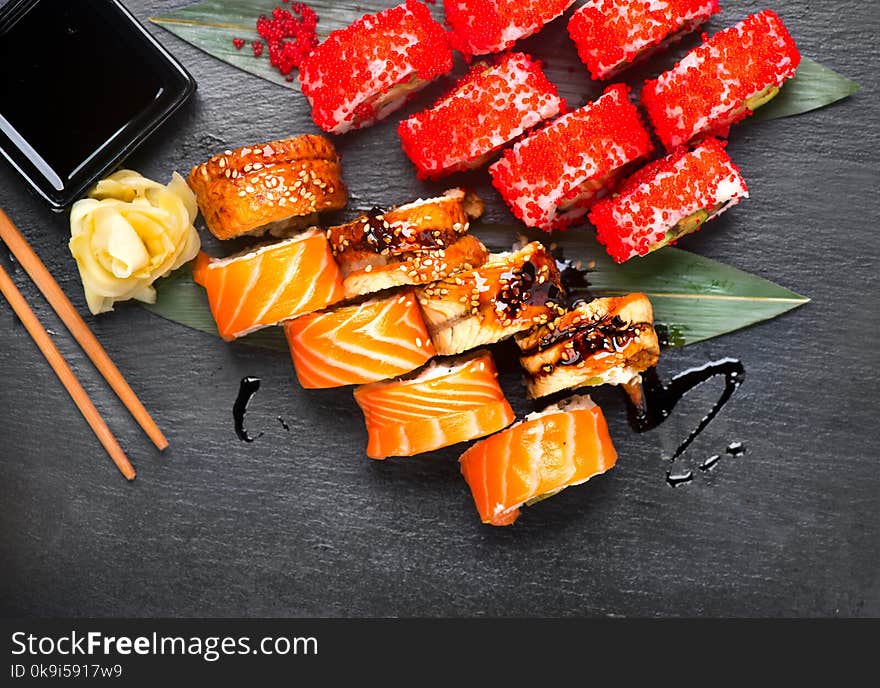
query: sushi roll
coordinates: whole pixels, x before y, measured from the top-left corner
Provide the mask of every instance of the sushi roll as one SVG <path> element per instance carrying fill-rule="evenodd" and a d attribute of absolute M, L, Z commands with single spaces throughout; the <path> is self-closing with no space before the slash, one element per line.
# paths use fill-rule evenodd
<path fill-rule="evenodd" d="M 597 203 L 590 212 L 590 220 L 596 228 L 598 240 L 616 262 L 622 263 L 636 256 L 643 256 L 701 228 L 703 224 L 749 196 L 744 179 L 724 149 L 724 143 L 716 139 L 707 139 L 691 150 L 682 148 L 642 168 L 623 183 L 616 194 Z"/>
<path fill-rule="evenodd" d="M 479 55 L 503 51 L 511 47 L 516 41 L 534 34 L 546 24 L 559 16 L 572 5 L 574 0 L 475 0 L 444 0 L 446 21 L 451 30 L 450 39 L 452 46 L 466 56 Z"/>
<path fill-rule="evenodd" d="M 452 189 L 440 197 L 417 201 L 383 212 L 377 209 L 346 224 L 330 228 L 327 232 L 334 257 L 341 268 L 345 293 L 348 298 L 400 286 L 424 284 L 482 265 L 489 253 L 480 241 L 468 234 L 470 220 L 482 214 L 482 200 L 459 189 Z"/>
<path fill-rule="evenodd" d="M 425 326 L 418 303 L 412 290 L 382 298 L 374 298 L 285 321 L 284 326 L 298 380 L 304 388 L 317 389 L 369 383 L 405 374 L 425 364 L 435 353 Z"/>
<path fill-rule="evenodd" d="M 416 0 L 408 0 L 403 4 L 362 18 L 345 28 L 334 31 L 310 53 L 300 68 L 299 77 L 302 90 L 311 105 L 313 120 L 321 129 L 336 134 L 372 125 L 398 109 L 419 90 L 437 77 L 451 71 L 453 64 L 453 56 L 443 27 L 433 20 L 427 7 Z"/>
<path fill-rule="evenodd" d="M 517 143 L 489 168 L 493 183 L 512 210 L 528 226 L 547 230 L 562 229 L 583 217 L 591 205 L 604 194 L 628 168 L 651 152 L 653 146 L 636 109 L 628 99 L 628 88 L 620 83 L 608 88 L 599 99 L 561 117 Z"/>
<path fill-rule="evenodd" d="M 461 471 L 472 493 L 481 522 L 496 526 L 511 525 L 518 518 L 521 506 L 530 505 L 554 495 L 568 487 L 580 484 L 614 467 L 617 457 L 602 410 L 587 396 L 576 396 L 529 415 L 509 428 L 475 444 L 460 456 Z"/>
<path fill-rule="evenodd" d="M 512 423 L 515 416 L 498 383 L 494 360 L 489 352 L 483 351 L 466 356 L 434 362 L 407 377 L 391 381 L 373 383 L 356 388 L 354 397 L 364 414 L 368 435 L 367 455 L 375 460 L 393 456 L 412 456 L 494 433 Z"/>
<path fill-rule="evenodd" d="M 540 398 L 559 391 L 584 386 L 613 385 L 626 384 L 639 377 L 640 373 L 656 365 L 659 357 L 659 342 L 653 326 L 653 313 L 651 303 L 644 294 L 635 293 L 619 297 L 601 298 L 579 304 L 553 321 L 517 336 L 516 340 L 522 352 L 520 362 L 525 372 L 528 396 L 532 398 Z"/>
<path fill-rule="evenodd" d="M 575 10 L 568 24 L 568 31 L 577 48 L 580 58 L 588 68 L 593 78 L 599 80 L 610 78 L 640 59 L 693 31 L 719 11 L 718 0 L 668 0 L 653 2 L 649 0 L 591 0 Z"/>
<path fill-rule="evenodd" d="M 196 195 L 199 208 L 211 233 L 223 240 L 243 236 L 260 236 L 268 233 L 274 236 L 287 236 L 317 223 L 317 213 L 343 209 L 347 200 L 347 192 L 341 177 L 340 160 L 332 144 L 323 136 L 303 135 L 286 139 L 228 150 L 193 168 L 187 181 Z"/>
<path fill-rule="evenodd" d="M 558 114 L 564 103 L 558 96 L 555 86 L 547 80 L 538 64 L 522 53 L 510 53 L 501 58 L 498 64 L 477 63 L 451 93 L 443 97 L 432 107 L 401 122 L 398 128 L 403 150 L 414 163 L 420 178 L 436 178 L 457 171 L 479 167 L 498 149 L 541 121 Z"/>
<path fill-rule="evenodd" d="M 675 67 L 646 83 L 641 93 L 641 100 L 660 139 L 669 150 L 690 141 L 699 135 L 727 136 L 730 126 L 772 99 L 786 80 L 794 76 L 801 58 L 795 43 L 780 19 L 773 11 L 765 10 L 715 35 L 687 54 Z"/>
<path fill-rule="evenodd" d="M 560 304 L 563 294 L 559 271 L 555 260 L 539 242 L 532 242 L 518 251 L 491 255 L 488 261 L 474 271 L 459 274 L 417 289 L 417 294 L 433 344 L 439 355 L 457 354 L 476 347 L 497 342 L 537 325 L 544 324 L 562 312 Z"/>
<path fill-rule="evenodd" d="M 344 297 L 340 273 L 334 261 L 324 233 L 316 228 L 286 240 L 266 245 L 225 259 L 213 259 L 202 253 L 197 257 L 193 273 L 193 280 L 205 288 L 211 311 L 221 337 L 228 341 L 291 318 L 324 308 Z"/>

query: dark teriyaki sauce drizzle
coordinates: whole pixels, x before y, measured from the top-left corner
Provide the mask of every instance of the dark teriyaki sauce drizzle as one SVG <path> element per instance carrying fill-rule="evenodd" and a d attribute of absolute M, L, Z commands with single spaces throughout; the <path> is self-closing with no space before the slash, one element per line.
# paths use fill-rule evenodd
<path fill-rule="evenodd" d="M 237 397 L 233 407 L 233 412 L 235 431 L 240 440 L 246 442 L 253 442 L 255 438 L 250 436 L 244 426 L 244 419 L 248 405 L 251 399 L 258 390 L 260 386 L 260 378 L 247 376 L 242 379 Z"/>
<path fill-rule="evenodd" d="M 717 376 L 723 376 L 725 383 L 721 396 L 706 415 L 701 419 L 698 425 L 677 448 L 671 458 L 673 460 L 680 456 L 713 419 L 741 385 L 745 376 L 745 371 L 741 362 L 730 357 L 679 373 L 667 385 L 660 380 L 655 368 L 643 373 L 643 382 L 641 403 L 628 402 L 628 414 L 631 427 L 637 432 L 644 432 L 656 427 L 664 421 L 686 393 L 703 383 Z"/>

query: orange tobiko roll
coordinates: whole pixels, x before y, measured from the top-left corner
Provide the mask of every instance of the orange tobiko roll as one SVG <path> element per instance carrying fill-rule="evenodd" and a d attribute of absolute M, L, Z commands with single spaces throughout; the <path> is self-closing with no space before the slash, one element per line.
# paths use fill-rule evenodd
<path fill-rule="evenodd" d="M 514 421 L 515 416 L 498 383 L 494 360 L 488 351 L 433 362 L 416 373 L 401 379 L 364 385 L 355 389 L 354 397 L 364 414 L 368 435 L 367 455 L 375 460 L 392 456 L 410 456 L 485 436 L 502 429 Z"/>
<path fill-rule="evenodd" d="M 483 62 L 475 64 L 453 91 L 442 98 L 431 108 L 410 117 L 399 125 L 398 130 L 403 150 L 414 163 L 421 178 L 439 177 L 461 170 L 476 168 L 485 163 L 495 151 L 547 118 L 557 115 L 565 105 L 553 84 L 547 80 L 539 64 L 523 53 L 508 53 L 494 65 Z"/>
<path fill-rule="evenodd" d="M 425 364 L 435 353 L 414 294 L 410 291 L 381 298 L 372 299 L 307 315 L 285 322 L 284 327 L 299 382 L 305 388 L 330 388 L 353 384 L 365 384 L 405 374 Z"/>
<path fill-rule="evenodd" d="M 555 120 L 517 143 L 489 168 L 493 183 L 516 216 L 528 226 L 550 231 L 564 228 L 582 218 L 593 203 L 607 193 L 628 168 L 648 155 L 652 150 L 650 138 L 635 107 L 628 99 L 629 88 L 622 84 L 608 87 L 600 98 Z"/>
<path fill-rule="evenodd" d="M 447 23 L 451 29 L 450 40 L 454 48 L 468 56 L 500 52 L 513 46 L 516 41 L 538 32 L 544 25 L 563 14 L 572 4 L 574 0 L 444 0 L 444 6 Z"/>
<path fill-rule="evenodd" d="M 529 505 L 553 495 L 570 486 L 581 484 L 613 467 L 617 458 L 602 410 L 587 396 L 576 396 L 537 413 L 531 414 L 506 430 L 475 444 L 460 457 L 461 472 L 470 488 L 482 523 L 498 526 L 510 525 L 518 518 L 522 504 Z"/>
<path fill-rule="evenodd" d="M 344 295 L 340 271 L 334 261 L 325 233 L 312 229 L 287 240 L 265 245 L 248 252 L 224 259 L 212 259 L 203 254 L 198 255 L 193 272 L 194 281 L 206 289 L 210 308 L 221 337 L 228 341 L 282 321 L 318 310 L 342 299 Z"/>
<path fill-rule="evenodd" d="M 366 15 L 347 27 L 334 31 L 312 51 L 301 67 L 299 77 L 303 93 L 310 102 L 315 123 L 325 131 L 337 134 L 372 125 L 398 109 L 419 90 L 437 77 L 451 71 L 453 64 L 453 56 L 443 27 L 432 18 L 428 8 L 416 0 L 407 0 L 404 4 L 370 15 Z"/>
<path fill-rule="evenodd" d="M 726 138 L 732 124 L 741 120 L 777 95 L 782 84 L 794 75 L 800 61 L 800 55 L 795 43 L 779 17 L 773 11 L 765 10 L 709 38 L 700 46 L 688 53 L 675 67 L 646 83 L 641 93 L 641 100 L 660 139 L 668 150 L 687 143 L 696 137 L 709 134 Z"/>

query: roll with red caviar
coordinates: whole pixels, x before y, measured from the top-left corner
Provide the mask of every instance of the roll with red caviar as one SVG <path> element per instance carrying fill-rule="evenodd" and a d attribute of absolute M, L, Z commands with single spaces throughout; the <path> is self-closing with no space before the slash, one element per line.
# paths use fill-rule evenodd
<path fill-rule="evenodd" d="M 349 26 L 332 32 L 309 56 L 301 66 L 299 77 L 303 92 L 310 103 L 314 122 L 325 131 L 337 134 L 372 125 L 398 109 L 415 93 L 435 78 L 450 71 L 453 65 L 452 53 L 443 27 L 431 18 L 428 8 L 416 0 L 407 0 L 405 4 L 371 15 L 366 15 Z"/>
<path fill-rule="evenodd" d="M 719 11 L 718 0 L 665 0 L 661 2 L 647 2 L 643 0 L 590 0 L 575 11 L 568 24 L 568 31 L 577 48 L 581 60 L 585 63 L 594 79 L 607 79 L 658 49 L 690 33 Z"/>
<path fill-rule="evenodd" d="M 573 4 L 572 0 L 444 0 L 444 6 L 447 23 L 451 29 L 450 39 L 454 48 L 468 56 L 498 52 L 508 49 L 518 40 L 534 34 L 546 24 L 559 16 Z"/>
<path fill-rule="evenodd" d="M 554 85 L 547 80 L 539 64 L 523 53 L 508 53 L 495 65 L 483 62 L 475 64 L 453 91 L 439 100 L 434 106 L 403 121 L 398 128 L 403 150 L 414 163 L 420 178 L 440 177 L 456 171 L 480 167 L 497 150 L 543 120 L 556 115 L 565 106 Z"/>
<path fill-rule="evenodd" d="M 681 148 L 671 154 L 644 167 L 624 182 L 616 194 L 597 203 L 588 217 L 597 229 L 597 237 L 616 262 L 624 262 L 636 256 L 645 255 L 701 228 L 703 224 L 749 196 L 744 179 L 724 149 L 724 143 L 716 139 L 707 139 L 692 150 Z"/>
<path fill-rule="evenodd" d="M 661 141 L 669 150 L 703 135 L 728 136 L 730 125 L 741 120 L 776 96 L 784 82 L 795 75 L 801 57 L 795 43 L 778 15 L 766 9 L 715 35 L 687 54 L 674 68 L 647 82 L 641 93 L 641 100 Z"/>
<path fill-rule="evenodd" d="M 630 166 L 647 156 L 652 150 L 650 139 L 637 111 L 628 98 L 628 86 L 617 84 L 608 88 L 599 99 L 561 117 L 517 143 L 489 168 L 493 183 L 512 210 L 526 225 L 550 231 L 564 228 L 582 218 L 594 202 L 608 191 Z"/>

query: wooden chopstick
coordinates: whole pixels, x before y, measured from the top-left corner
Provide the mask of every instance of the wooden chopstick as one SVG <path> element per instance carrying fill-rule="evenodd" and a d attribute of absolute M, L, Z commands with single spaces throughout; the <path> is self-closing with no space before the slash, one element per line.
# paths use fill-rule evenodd
<path fill-rule="evenodd" d="M 125 379 L 52 276 L 4 211 L 0 208 L 0 236 L 16 258 L 32 279 L 79 344 L 138 423 L 160 451 L 168 447 L 167 440 Z"/>
<path fill-rule="evenodd" d="M 59 378 L 84 417 L 124 477 L 129 480 L 133 480 L 136 474 L 132 465 L 110 430 L 71 369 L 5 270 L 0 265 L 0 291 L 4 295 L 23 324 Z"/>

